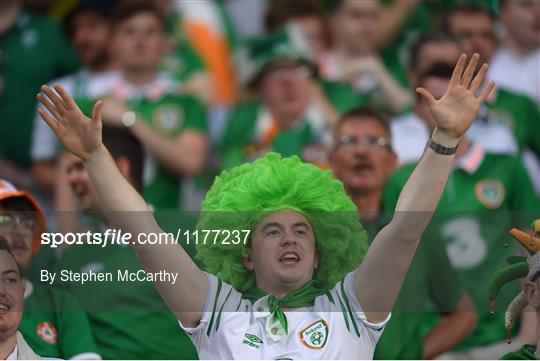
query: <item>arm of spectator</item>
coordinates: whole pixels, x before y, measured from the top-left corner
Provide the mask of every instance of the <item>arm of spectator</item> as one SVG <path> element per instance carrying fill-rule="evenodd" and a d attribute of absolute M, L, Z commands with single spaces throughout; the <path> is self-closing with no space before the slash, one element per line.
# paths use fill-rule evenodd
<path fill-rule="evenodd" d="M 413 101 L 413 97 L 409 90 L 401 86 L 388 71 L 380 59 L 376 56 L 367 56 L 349 64 L 345 71 L 345 77 L 348 78 L 353 85 L 361 75 L 369 73 L 377 80 L 378 87 L 383 93 L 385 102 L 387 103 L 393 113 L 398 113 L 403 110 L 406 106 L 411 105 Z"/>
<path fill-rule="evenodd" d="M 316 105 L 318 110 L 322 113 L 323 117 L 330 125 L 335 126 L 337 123 L 339 118 L 339 114 L 330 102 L 324 93 L 321 87 L 317 81 L 313 80 L 311 84 L 312 87 L 311 92 L 312 96 L 312 100 Z"/>
<path fill-rule="evenodd" d="M 392 41 L 402 28 L 410 14 L 420 2 L 420 0 L 405 0 L 407 1 L 396 0 L 390 4 L 382 7 L 381 14 L 379 20 L 378 30 L 375 34 L 375 42 L 378 49 L 382 48 Z"/>
<path fill-rule="evenodd" d="M 182 92 L 194 95 L 202 101 L 206 106 L 211 105 L 214 100 L 215 96 L 214 91 L 212 85 L 212 80 L 208 72 L 197 72 L 189 77 L 182 85 Z"/>
<path fill-rule="evenodd" d="M 59 158 L 55 168 L 55 185 L 54 200 L 55 208 L 58 212 L 58 223 L 59 231 L 63 233 L 76 232 L 80 231 L 79 219 L 80 215 L 79 208 L 79 203 L 76 196 L 70 186 L 68 180 L 68 167 L 70 157 L 76 157 L 68 153 L 64 153 Z"/>
<path fill-rule="evenodd" d="M 424 154 L 403 189 L 398 200 L 394 215 L 390 223 L 377 234 L 362 263 L 359 267 L 355 279 L 355 288 L 357 296 L 369 322 L 378 323 L 386 319 L 397 298 L 422 234 L 429 223 L 444 190 L 455 155 L 446 155 L 436 152 L 427 146 Z M 448 89 L 443 97 L 437 101 L 426 89 L 418 88 L 417 92 L 428 102 L 430 110 L 437 125 L 432 137 L 434 142 L 449 148 L 456 147 L 462 137 L 475 119 L 481 105 L 494 86 L 492 81 L 477 98 L 476 94 L 487 70 L 487 64 L 483 65 L 474 78 L 473 77 L 479 58 L 478 54 L 474 54 L 465 71 L 466 55 L 462 53 L 454 70 Z"/>
<path fill-rule="evenodd" d="M 98 101 L 94 107 L 91 119 L 85 116 L 78 107 L 71 96 L 61 87 L 56 84 L 55 89 L 60 95 L 60 97 L 47 86 L 43 86 L 38 98 L 51 114 L 39 110 L 40 115 L 68 150 L 83 160 L 87 170 L 111 225 L 132 234 L 134 238 L 141 234 L 158 233 L 163 234 L 147 204 L 122 175 L 102 141 L 101 134 L 103 101 Z M 183 249 L 172 241 L 155 245 L 133 242 L 132 247 L 148 272 L 159 272 L 165 270 L 178 275 L 177 283 L 155 281 L 155 286 L 170 309 L 183 324 L 196 327 L 200 319 L 208 288 L 208 280 L 205 274 L 200 270 Z"/>
<path fill-rule="evenodd" d="M 429 331 L 424 340 L 424 359 L 432 359 L 441 354 L 450 350 L 469 335 L 475 329 L 477 322 L 477 315 L 474 304 L 468 293 L 464 292 L 454 312 L 444 314 L 434 327 Z"/>
<path fill-rule="evenodd" d="M 205 160 L 208 153 L 209 146 L 206 136 L 200 131 L 193 129 L 188 129 L 184 131 L 175 138 L 169 138 L 160 134 L 150 127 L 140 118 L 130 129 L 133 134 L 157 160 L 160 164 L 178 176 L 195 176 L 200 172 L 204 165 Z M 104 102 L 103 109 L 103 122 L 115 126 L 122 126 L 122 118 L 129 109 L 123 104 L 111 98 L 107 98 Z"/>

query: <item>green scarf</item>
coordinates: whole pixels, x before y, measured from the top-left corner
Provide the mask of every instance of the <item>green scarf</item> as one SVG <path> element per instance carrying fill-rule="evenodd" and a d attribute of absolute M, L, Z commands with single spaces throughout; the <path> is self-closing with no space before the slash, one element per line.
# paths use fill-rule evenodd
<path fill-rule="evenodd" d="M 319 281 L 315 280 L 311 280 L 301 287 L 289 293 L 281 299 L 278 299 L 273 295 L 261 290 L 254 286 L 244 292 L 243 297 L 254 303 L 258 300 L 269 295 L 268 302 L 270 316 L 267 321 L 266 326 L 266 331 L 275 336 L 277 334 L 288 335 L 288 328 L 287 319 L 281 308 L 295 308 L 310 307 L 314 305 L 315 298 L 329 291 L 322 288 Z"/>

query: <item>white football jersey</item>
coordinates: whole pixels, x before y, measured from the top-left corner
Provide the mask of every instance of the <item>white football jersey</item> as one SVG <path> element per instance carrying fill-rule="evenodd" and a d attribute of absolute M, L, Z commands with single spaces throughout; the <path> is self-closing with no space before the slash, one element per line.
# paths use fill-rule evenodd
<path fill-rule="evenodd" d="M 372 359 L 376 344 L 390 316 L 383 322 L 376 324 L 368 322 L 354 291 L 354 282 L 355 270 L 326 293 L 316 298 L 314 306 L 285 312 L 288 323 L 288 335 L 277 343 L 265 329 L 266 321 L 270 314 L 267 302 L 268 296 L 263 298 L 252 304 L 230 285 L 209 274 L 209 288 L 199 326 L 192 328 L 182 327 L 188 334 L 197 349 L 200 359 Z M 276 329 L 270 332 L 280 332 Z"/>

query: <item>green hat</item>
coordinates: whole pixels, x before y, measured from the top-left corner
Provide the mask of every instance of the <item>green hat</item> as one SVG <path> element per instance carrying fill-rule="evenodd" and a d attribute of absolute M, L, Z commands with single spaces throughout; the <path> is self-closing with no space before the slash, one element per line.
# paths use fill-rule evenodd
<path fill-rule="evenodd" d="M 252 87 L 259 79 L 262 74 L 270 65 L 282 62 L 297 62 L 302 63 L 308 66 L 314 75 L 316 75 L 316 67 L 313 56 L 308 44 L 305 36 L 299 26 L 291 24 L 269 35 L 252 39 L 248 41 L 239 49 L 235 55 L 235 60 L 240 80 L 242 84 Z"/>
<path fill-rule="evenodd" d="M 343 184 L 334 178 L 330 171 L 324 171 L 312 164 L 304 163 L 297 157 L 283 158 L 276 153 L 269 152 L 265 157 L 222 172 L 206 195 L 197 229 L 202 230 L 229 230 L 230 235 L 239 230 L 253 231 L 266 214 L 286 210 L 292 210 L 302 213 L 310 223 L 315 234 L 316 246 L 319 253 L 319 266 L 314 276 L 323 288 L 330 288 L 347 274 L 359 266 L 367 249 L 367 234 L 358 219 L 357 208 L 345 192 Z M 249 255 L 250 241 L 224 243 L 218 238 L 217 242 L 201 243 L 197 245 L 197 258 L 204 263 L 206 271 L 216 276 L 242 292 L 255 285 L 254 273 L 246 268 L 242 261 Z"/>

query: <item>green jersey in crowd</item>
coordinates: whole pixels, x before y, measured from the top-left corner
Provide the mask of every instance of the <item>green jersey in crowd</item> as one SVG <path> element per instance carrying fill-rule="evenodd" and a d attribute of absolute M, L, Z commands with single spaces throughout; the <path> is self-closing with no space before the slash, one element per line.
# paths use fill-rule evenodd
<path fill-rule="evenodd" d="M 10 160 L 20 167 L 28 168 L 31 162 L 30 157 L 31 142 L 36 102 L 36 96 L 42 85 L 62 75 L 73 72 L 77 69 L 78 63 L 75 54 L 62 34 L 59 27 L 54 22 L 41 16 L 27 13 L 22 13 L 15 24 L 4 34 L 0 38 L 1 55 L 0 60 L 0 133 L 2 137 L 0 144 L 0 157 L 4 157 Z"/>
<path fill-rule="evenodd" d="M 138 114 L 143 121 L 159 134 L 168 138 L 174 139 L 187 131 L 194 131 L 206 134 L 207 128 L 206 109 L 196 97 L 178 94 L 181 90 L 171 78 L 162 73 L 150 84 L 138 89 L 128 84 L 120 77 L 117 83 L 113 85 L 111 91 L 114 98 L 124 100 L 128 108 Z M 146 201 L 156 209 L 173 209 L 182 208 L 182 177 L 173 174 L 164 167 L 153 157 L 149 155 L 145 164 L 144 184 L 143 195 Z M 84 100 L 80 98 L 77 102 L 83 112 L 89 115 L 96 100 L 92 99 Z"/>
<path fill-rule="evenodd" d="M 457 273 L 452 267 L 441 243 L 433 241 L 424 240 L 420 244 L 412 262 L 399 295 L 392 310 L 392 316 L 377 344 L 373 358 L 377 360 L 396 359 L 424 359 L 424 340 L 428 331 L 424 327 L 427 312 L 444 313 L 453 312 L 456 308 L 464 293 L 464 289 Z M 373 223 L 362 222 L 368 231 L 370 244 L 378 231 L 388 222 L 381 221 L 382 216 L 377 222 Z"/>
<path fill-rule="evenodd" d="M 536 346 L 528 345 L 524 345 L 520 350 L 516 352 L 512 352 L 505 355 L 500 359 L 504 360 L 537 360 L 538 358 L 535 353 L 536 353 Z"/>
<path fill-rule="evenodd" d="M 126 246 L 108 244 L 107 248 L 99 245 L 77 245 L 65 251 L 55 270 L 60 278 L 61 272 L 65 272 L 111 274 L 111 280 L 81 283 L 74 280 L 63 281 L 57 285 L 73 291 L 87 312 L 99 352 L 104 359 L 198 359 L 195 348 L 185 333 L 181 330 L 175 317 L 168 309 L 150 281 L 123 281 L 118 274 L 144 272 L 140 262 L 132 249 Z"/>
<path fill-rule="evenodd" d="M 320 116 L 320 112 L 309 107 L 304 114 L 304 119 L 286 129 L 277 129 L 277 125 L 272 118 L 268 109 L 259 101 L 251 101 L 239 105 L 233 109 L 221 144 L 220 151 L 224 169 L 239 165 L 245 162 L 254 160 L 270 151 L 275 151 L 286 157 L 294 155 L 298 155 L 306 161 L 325 167 L 327 163 L 328 146 L 331 135 L 330 128 L 326 120 Z M 322 81 L 320 85 L 328 100 L 340 114 L 364 103 L 365 99 L 361 98 L 350 86 L 341 83 Z"/>
<path fill-rule="evenodd" d="M 540 158 L 540 111 L 537 105 L 527 97 L 507 91 L 503 89 L 496 89 L 496 93 L 495 98 L 491 101 L 485 103 L 491 110 L 495 118 L 493 121 L 508 126 L 513 133 L 520 149 L 529 148 Z"/>
<path fill-rule="evenodd" d="M 82 359 L 99 359 L 100 355 L 97 350 L 87 316 L 82 306 L 70 292 L 38 284 L 26 283 L 23 318 L 19 328 L 25 339 L 35 353 L 44 357 L 67 359 L 75 358 Z"/>
<path fill-rule="evenodd" d="M 463 283 L 471 295 L 479 312 L 479 322 L 476 330 L 458 347 L 458 351 L 503 340 L 506 336 L 504 325 L 504 310 L 518 291 L 518 284 L 508 285 L 501 293 L 497 300 L 499 310 L 493 314 L 489 313 L 488 282 L 492 274 L 503 265 L 507 257 L 514 255 L 515 249 L 508 245 L 508 230 L 522 223 L 527 225 L 529 220 L 539 216 L 540 204 L 535 195 L 529 178 L 520 160 L 514 156 L 489 154 L 477 145 L 473 145 L 466 155 L 456 162 L 431 224 L 423 235 L 423 242 L 439 241 L 443 243 L 451 263 L 460 275 Z M 400 192 L 414 168 L 414 164 L 403 166 L 390 178 L 386 186 L 383 198 L 386 209 L 394 209 Z"/>

